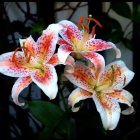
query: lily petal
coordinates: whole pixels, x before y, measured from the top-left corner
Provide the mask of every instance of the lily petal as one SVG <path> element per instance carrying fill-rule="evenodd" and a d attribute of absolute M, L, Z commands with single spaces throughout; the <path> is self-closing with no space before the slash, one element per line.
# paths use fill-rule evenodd
<path fill-rule="evenodd" d="M 73 50 L 73 47 L 69 45 L 64 44 L 66 45 L 61 45 L 58 49 L 58 57 L 60 61 L 60 62 L 65 63 L 66 60 L 69 55 Z"/>
<path fill-rule="evenodd" d="M 69 56 L 68 57 L 64 65 L 68 65 L 67 66 L 65 69 L 65 71 L 69 73 L 73 73 L 74 71 L 75 61 L 73 57 Z"/>
<path fill-rule="evenodd" d="M 121 112 L 123 115 L 127 115 L 131 114 L 135 111 L 133 107 L 134 106 L 130 106 L 130 107 L 126 109 Z"/>
<path fill-rule="evenodd" d="M 105 61 L 102 55 L 99 54 L 94 52 L 87 52 L 82 54 L 85 58 L 90 60 L 94 66 L 94 70 L 93 67 L 93 66 L 89 65 L 93 68 L 90 69 L 93 71 L 94 74 L 96 71 L 96 76 L 99 77 L 99 74 L 103 72 L 105 68 Z"/>
<path fill-rule="evenodd" d="M 82 100 L 89 98 L 92 98 L 92 93 L 91 95 L 88 91 L 78 88 L 76 88 L 70 95 L 68 98 L 68 102 L 70 106 L 71 105 L 72 106 L 72 110 L 73 112 L 77 112 L 78 111 L 80 107 L 75 107 L 75 104 Z"/>
<path fill-rule="evenodd" d="M 59 31 L 63 28 L 60 25 L 56 24 L 50 24 L 47 29 L 43 31 L 42 35 L 38 38 L 37 43 L 37 48 L 36 57 L 41 61 L 45 60 L 43 61 L 48 62 L 54 53 L 56 48 L 56 46 L 58 39 L 58 35 Z"/>
<path fill-rule="evenodd" d="M 62 45 L 66 45 L 64 44 L 70 45 L 72 45 L 68 43 L 68 42 L 61 38 L 59 38 L 57 44 Z"/>
<path fill-rule="evenodd" d="M 115 129 L 119 121 L 120 115 L 121 110 L 120 109 L 119 104 L 116 102 L 117 101 L 111 98 L 108 97 L 110 96 L 96 96 L 96 94 L 94 94 L 93 99 L 95 103 L 98 113 L 99 112 L 102 122 L 103 125 L 105 130 L 111 130 Z"/>
<path fill-rule="evenodd" d="M 76 25 L 70 21 L 66 20 L 63 20 L 58 23 L 58 24 L 62 25 L 63 28 L 60 32 L 61 37 L 70 44 L 72 44 L 72 42 L 79 41 L 82 39 L 82 34 Z"/>
<path fill-rule="evenodd" d="M 18 65 L 14 64 L 16 63 L 12 61 L 13 56 L 14 52 L 7 52 L 9 53 L 5 53 L 1 55 L 0 56 L 0 73 L 1 73 L 8 76 L 15 77 L 22 77 L 29 76 L 29 69 L 25 66 L 18 62 L 23 62 L 25 61 L 24 58 L 23 52 L 17 52 L 16 54 L 16 58 Z"/>
<path fill-rule="evenodd" d="M 37 84 L 42 90 L 50 99 L 54 99 L 56 97 L 58 89 L 57 82 L 57 76 L 54 66 L 47 64 L 44 70 L 38 70 L 34 71 L 31 75 L 33 82 Z"/>
<path fill-rule="evenodd" d="M 133 98 L 132 94 L 125 90 L 122 90 L 115 89 L 111 90 L 101 91 L 104 93 L 108 96 L 111 96 L 109 97 L 113 98 L 118 102 L 126 104 L 129 106 L 131 106 L 132 101 L 133 103 Z"/>
<path fill-rule="evenodd" d="M 64 76 L 74 84 L 79 87 L 83 89 L 88 91 L 92 91 L 95 85 L 95 78 L 92 74 L 89 68 L 82 63 L 76 63 L 74 67 L 74 72 L 72 73 L 65 72 L 67 71 L 67 66 L 65 67 L 66 71 L 64 72 Z"/>
<path fill-rule="evenodd" d="M 21 77 L 20 79 L 19 77 L 13 86 L 12 91 L 12 96 L 13 100 L 15 103 L 16 104 L 20 106 L 23 106 L 24 104 L 24 102 L 20 103 L 22 102 L 19 102 L 18 98 L 20 93 L 22 92 L 22 90 L 29 86 L 30 83 L 32 82 L 31 77 Z"/>
<path fill-rule="evenodd" d="M 95 39 L 93 38 L 89 40 L 84 44 L 84 48 L 89 51 L 101 51 L 113 48 L 116 52 L 116 58 L 120 58 L 121 57 L 121 53 L 119 49 L 115 46 L 116 45 L 111 42 L 107 42 L 100 39 Z"/>
<path fill-rule="evenodd" d="M 54 54 L 48 62 L 48 64 L 53 64 L 51 65 L 55 66 L 59 64 L 61 64 L 61 63 L 58 58 L 58 54 Z"/>
<path fill-rule="evenodd" d="M 132 79 L 134 75 L 134 72 L 133 72 L 127 68 L 124 62 L 120 60 L 116 61 L 115 61 L 109 64 L 105 67 L 105 72 L 101 75 L 99 80 L 98 81 L 97 85 L 99 86 L 97 87 L 101 89 L 99 90 L 104 90 L 108 88 L 115 89 L 121 89 L 127 85 Z"/>
<path fill-rule="evenodd" d="M 73 72 L 74 70 L 74 66 L 75 62 L 73 57 L 72 56 L 68 56 L 68 57 L 65 63 L 60 62 L 58 58 L 58 54 L 56 52 L 56 55 L 55 53 L 49 61 L 48 64 L 50 64 L 54 66 L 61 64 L 65 65 L 69 65 L 69 71 Z"/>
<path fill-rule="evenodd" d="M 36 44 L 33 38 L 32 37 L 32 36 L 27 37 L 29 38 L 23 39 L 19 39 L 21 47 L 23 46 L 29 49 L 32 54 L 35 55 L 36 50 L 37 52 L 36 48 Z"/>
<path fill-rule="evenodd" d="M 113 83 L 112 88 L 122 89 L 124 87 L 129 84 L 129 82 L 133 79 L 134 75 L 134 72 L 128 69 L 124 62 L 120 60 L 118 61 L 113 62 L 106 66 L 106 71 L 110 71 L 109 70 L 113 65 L 114 72 L 115 76 L 114 74 L 114 79 Z"/>

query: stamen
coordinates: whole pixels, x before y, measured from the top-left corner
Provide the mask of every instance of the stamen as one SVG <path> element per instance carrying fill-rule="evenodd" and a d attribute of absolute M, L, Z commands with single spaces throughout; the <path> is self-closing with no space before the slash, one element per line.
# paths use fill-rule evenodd
<path fill-rule="evenodd" d="M 101 29 L 102 27 L 101 23 L 97 20 L 93 18 L 89 18 L 91 17 L 85 19 L 89 21 L 94 21 Z"/>
<path fill-rule="evenodd" d="M 12 57 L 12 61 L 16 64 L 14 65 L 18 66 L 16 58 L 16 54 L 19 49 L 23 49 L 26 60 L 27 63 L 29 63 L 32 55 L 33 57 L 34 55 L 34 53 L 31 49 L 23 47 L 19 47 L 15 49 L 17 50 L 14 51 L 14 53 Z"/>
<path fill-rule="evenodd" d="M 79 17 L 78 26 L 79 31 L 81 28 L 81 23 L 83 23 L 83 16 L 81 16 Z"/>
<path fill-rule="evenodd" d="M 27 63 L 29 63 L 32 55 L 30 53 L 29 56 L 27 59 Z"/>
<path fill-rule="evenodd" d="M 124 77 L 123 86 L 124 86 L 126 82 L 126 76 Z"/>
<path fill-rule="evenodd" d="M 95 27 L 92 27 L 92 32 L 91 33 L 92 37 L 94 37 L 95 31 Z"/>
<path fill-rule="evenodd" d="M 114 76 L 115 73 L 113 64 L 111 67 L 112 71 L 111 84 L 112 87 L 114 80 L 115 76 L 114 78 L 115 74 Z"/>
<path fill-rule="evenodd" d="M 21 49 L 21 47 L 17 47 L 19 48 L 15 48 L 17 49 L 15 50 L 13 55 L 12 58 L 12 62 L 14 62 L 14 64 L 18 67 L 19 66 L 16 59 L 16 54 L 19 49 Z"/>
<path fill-rule="evenodd" d="M 16 59 L 15 59 L 17 51 L 22 48 L 20 47 L 16 48 L 16 50 L 14 52 L 13 57 L 12 55 L 12 60 L 14 63 Z"/>
<path fill-rule="evenodd" d="M 82 23 L 82 25 L 87 32 L 89 33 L 89 27 L 84 23 Z"/>

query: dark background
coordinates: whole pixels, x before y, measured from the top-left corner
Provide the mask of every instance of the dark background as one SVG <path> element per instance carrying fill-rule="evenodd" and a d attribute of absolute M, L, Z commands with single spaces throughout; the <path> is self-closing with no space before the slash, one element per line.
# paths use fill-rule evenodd
<path fill-rule="evenodd" d="M 127 139 L 133 139 L 134 136 L 140 138 L 140 106 L 140 87 L 139 83 L 140 75 L 140 71 L 139 64 L 140 66 L 139 57 L 139 50 L 140 52 L 139 45 L 140 36 L 138 32 L 140 25 L 140 23 L 133 21 L 133 37 L 132 41 L 133 61 L 133 70 L 135 74 L 133 81 L 125 88 L 133 94 L 135 102 L 134 103 L 134 107 L 136 111 L 135 114 L 127 116 L 121 116 L 120 121 L 116 129 L 112 131 L 109 131 L 105 134 L 99 130 L 86 125 L 82 124 L 78 121 L 76 121 L 76 131 L 75 135 L 77 135 L 72 138 L 76 140 L 85 139 L 89 139 L 91 138 L 95 140 L 100 139 L 116 140 Z M 41 123 L 36 120 L 29 111 L 28 108 L 21 108 L 15 105 L 11 100 L 10 96 L 12 87 L 15 80 L 16 79 L 0 74 L 0 140 L 11 139 L 23 139 L 32 138 L 35 140 L 39 140 L 38 136 L 38 132 L 40 131 L 42 127 Z M 34 23 L 38 23 L 38 21 L 43 22 L 42 28 L 46 28 L 50 24 L 55 22 L 54 2 L 51 1 L 47 2 L 37 2 L 37 14 L 30 14 L 30 8 L 29 2 L 26 2 L 27 8 L 27 12 L 19 6 L 17 1 L 17 5 L 21 10 L 26 18 L 24 22 L 18 21 L 10 22 L 5 9 L 4 3 L 0 1 L 0 54 L 14 50 L 18 45 L 17 41 L 14 35 L 15 32 L 19 32 L 22 37 L 28 37 L 32 30 L 32 27 L 26 27 L 25 25 L 28 20 L 32 20 Z M 94 15 L 94 18 L 97 18 L 102 24 L 106 23 L 109 17 L 102 12 L 102 2 L 93 2 L 88 2 L 88 12 Z M 104 32 L 112 31 L 107 27 L 102 30 L 97 30 L 98 37 L 105 38 Z M 36 39 L 39 35 L 38 32 L 34 31 L 32 36 Z M 49 99 L 42 94 L 39 98 L 43 100 L 47 100 Z M 28 100 L 32 100 L 31 94 L 27 94 L 26 99 Z M 137 7 L 140 2 L 133 2 L 133 7 Z M 8 38 L 9 33 L 12 37 L 12 43 Z M 56 99 L 52 102 L 56 103 L 59 101 Z M 77 8 L 73 9 L 73 15 L 76 9 Z M 64 2 L 68 5 L 70 2 Z M 72 15 L 68 18 L 71 19 Z M 77 3 L 77 7 L 79 6 Z M 73 116 L 76 118 L 77 116 Z M 30 92 L 30 86 L 29 89 Z"/>

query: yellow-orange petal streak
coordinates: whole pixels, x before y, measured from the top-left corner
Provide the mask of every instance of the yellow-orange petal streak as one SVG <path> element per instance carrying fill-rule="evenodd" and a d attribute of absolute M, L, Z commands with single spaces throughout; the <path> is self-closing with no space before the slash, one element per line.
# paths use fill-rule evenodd
<path fill-rule="evenodd" d="M 95 78 L 92 74 L 89 68 L 84 65 L 85 64 L 80 63 L 76 63 L 74 67 L 74 71 L 73 73 L 69 73 L 65 72 L 64 74 L 66 77 L 68 79 L 74 84 L 79 87 L 88 91 L 92 91 L 96 83 Z M 67 66 L 65 68 L 67 71 Z"/>
<path fill-rule="evenodd" d="M 99 112 L 102 122 L 103 125 L 106 130 L 111 130 L 115 129 L 119 121 L 120 115 L 121 110 L 120 109 L 119 105 L 116 101 L 116 100 L 113 99 L 108 96 L 106 96 L 103 94 L 99 96 L 98 96 L 95 94 L 94 93 L 93 99 L 95 103 L 98 113 Z"/>
<path fill-rule="evenodd" d="M 39 61 L 43 61 L 48 62 L 54 53 L 56 48 L 56 46 L 58 39 L 58 32 L 62 29 L 60 25 L 56 24 L 53 24 L 49 25 L 47 29 L 43 31 L 42 35 L 38 38 L 37 42 L 36 46 L 37 44 L 36 51 L 36 56 Z"/>
<path fill-rule="evenodd" d="M 47 63 L 45 67 L 44 65 L 44 69 L 40 70 L 37 70 L 33 71 L 31 75 L 33 82 L 37 84 L 42 90 L 50 99 L 54 99 L 56 97 L 58 89 L 57 84 L 57 76 L 56 71 L 53 65 L 48 64 Z"/>
<path fill-rule="evenodd" d="M 61 37 L 70 44 L 74 43 L 73 42 L 73 40 L 78 41 L 80 41 L 82 38 L 82 34 L 76 25 L 70 21 L 66 20 L 63 20 L 59 22 L 60 26 L 61 24 L 63 28 L 60 32 Z"/>

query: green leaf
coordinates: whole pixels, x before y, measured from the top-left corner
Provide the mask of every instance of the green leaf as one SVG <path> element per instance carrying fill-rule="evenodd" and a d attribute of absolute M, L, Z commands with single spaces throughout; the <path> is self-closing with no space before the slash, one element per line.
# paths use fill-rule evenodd
<path fill-rule="evenodd" d="M 40 134 L 40 139 L 47 139 L 45 140 L 52 138 L 66 136 L 64 137 L 68 137 L 69 133 L 71 126 L 71 122 L 70 122 L 66 112 L 64 112 L 56 105 L 52 103 L 45 101 L 30 101 L 27 103 L 29 106 L 29 108 L 31 112 L 39 121 L 43 123 L 45 127 L 41 133 Z"/>
<path fill-rule="evenodd" d="M 31 31 L 30 29 L 30 34 L 32 34 L 39 33 L 37 34 L 41 35 L 43 30 L 45 29 L 45 25 L 43 20 L 41 19 L 39 20 L 37 21 L 39 22 L 35 22 L 32 26 Z"/>
<path fill-rule="evenodd" d="M 132 19 L 137 23 L 140 23 L 140 4 L 136 7 L 134 7 L 133 11 L 133 15 Z"/>
<path fill-rule="evenodd" d="M 130 18 L 130 20 L 132 15 L 131 10 L 129 6 L 126 2 L 111 2 L 111 7 L 115 12 L 121 16 L 128 18 Z"/>
<path fill-rule="evenodd" d="M 117 30 L 115 31 L 114 31 L 110 34 L 109 39 L 109 41 L 114 42 L 112 43 L 117 43 L 121 41 L 123 37 L 124 34 L 123 31 Z"/>
<path fill-rule="evenodd" d="M 106 25 L 112 29 L 121 30 L 122 30 L 122 26 L 121 25 L 116 19 L 110 18 L 108 24 Z"/>

